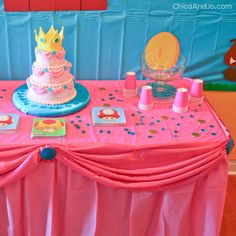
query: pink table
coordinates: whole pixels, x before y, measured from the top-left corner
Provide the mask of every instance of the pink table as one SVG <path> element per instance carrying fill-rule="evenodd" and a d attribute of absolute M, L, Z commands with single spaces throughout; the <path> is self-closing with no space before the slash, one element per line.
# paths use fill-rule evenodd
<path fill-rule="evenodd" d="M 202 105 L 192 103 L 187 113 L 181 114 L 175 113 L 170 109 L 170 105 L 156 105 L 152 111 L 142 111 L 137 108 L 138 98 L 127 99 L 122 96 L 122 81 L 81 81 L 91 91 L 91 102 L 85 109 L 75 114 L 65 117 L 67 122 L 67 137 L 63 139 L 30 139 L 33 118 L 17 111 L 12 104 L 11 99 L 12 92 L 23 82 L 0 82 L 0 111 L 4 112 L 21 114 L 18 133 L 14 134 L 0 134 L 0 235 L 32 235 L 36 236 L 47 235 L 110 235 L 114 236 L 127 235 L 135 236 L 140 235 L 177 236 L 200 235 L 211 236 L 218 235 L 220 228 L 225 196 L 227 179 L 227 160 L 226 147 L 230 136 L 206 100 Z M 124 107 L 128 125 L 121 127 L 93 127 L 91 123 L 91 110 L 93 106 L 102 106 L 108 104 L 117 107 Z M 47 146 L 53 147 L 57 154 L 54 160 L 48 161 L 40 158 L 40 151 Z M 178 81 L 178 87 L 190 87 L 191 80 L 186 79 Z"/>

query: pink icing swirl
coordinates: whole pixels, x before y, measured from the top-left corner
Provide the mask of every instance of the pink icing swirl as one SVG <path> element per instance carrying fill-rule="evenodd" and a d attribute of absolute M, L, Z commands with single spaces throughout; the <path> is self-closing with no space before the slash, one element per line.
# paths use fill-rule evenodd
<path fill-rule="evenodd" d="M 68 89 L 73 89 L 74 87 L 74 82 L 72 81 L 68 83 L 67 86 Z"/>
<path fill-rule="evenodd" d="M 36 47 L 35 52 L 36 54 L 40 53 L 42 53 L 40 54 L 48 59 L 50 59 L 54 54 L 53 55 L 52 51 L 46 51 L 40 50 L 37 48 Z M 65 56 L 65 52 L 64 48 L 59 49 L 61 50 L 56 51 L 56 52 L 55 56 L 59 59 L 61 59 Z"/>
<path fill-rule="evenodd" d="M 32 84 L 31 86 L 34 91 L 39 94 L 47 93 L 48 91 L 49 90 L 45 87 L 40 87 L 36 85 Z"/>
<path fill-rule="evenodd" d="M 72 66 L 72 64 L 70 62 L 66 61 L 67 72 L 68 70 L 69 72 Z"/>
<path fill-rule="evenodd" d="M 72 64 L 70 62 L 66 61 L 65 65 L 61 67 L 57 68 L 53 67 L 43 68 L 39 67 L 34 61 L 34 63 L 32 67 L 33 74 L 38 76 L 43 75 L 43 74 L 48 72 L 52 78 L 56 78 L 60 77 L 64 72 L 66 68 L 67 71 L 71 71 L 70 70 L 72 66 Z M 45 69 L 47 69 L 46 72 L 45 71 Z"/>
<path fill-rule="evenodd" d="M 64 68 L 61 68 L 57 69 L 49 69 L 48 71 L 51 77 L 56 78 L 60 77 L 64 72 Z"/>
<path fill-rule="evenodd" d="M 44 74 L 44 72 L 43 68 L 36 67 L 38 66 L 34 63 L 32 67 L 32 70 L 34 75 L 39 75 L 37 76 Z"/>
<path fill-rule="evenodd" d="M 52 88 L 52 93 L 57 94 L 62 93 L 64 90 L 63 86 L 60 86 Z"/>

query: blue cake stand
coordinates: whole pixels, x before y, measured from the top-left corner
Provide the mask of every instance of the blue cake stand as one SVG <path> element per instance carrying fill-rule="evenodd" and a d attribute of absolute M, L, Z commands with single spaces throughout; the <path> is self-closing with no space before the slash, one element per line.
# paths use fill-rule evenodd
<path fill-rule="evenodd" d="M 27 92 L 28 88 L 26 84 L 23 85 L 17 88 L 14 92 L 12 97 L 14 105 L 16 106 L 16 108 L 25 113 L 30 115 L 42 117 L 56 117 L 68 115 L 76 112 L 81 110 L 89 103 L 90 99 L 90 95 L 88 89 L 78 83 L 75 83 L 75 88 L 77 92 L 77 93 L 76 97 L 72 100 L 64 104 L 54 105 L 44 105 L 36 103 L 27 98 Z"/>

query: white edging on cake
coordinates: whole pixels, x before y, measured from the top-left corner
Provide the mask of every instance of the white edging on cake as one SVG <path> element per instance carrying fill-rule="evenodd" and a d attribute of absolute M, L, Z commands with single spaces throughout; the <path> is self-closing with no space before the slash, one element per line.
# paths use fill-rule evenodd
<path fill-rule="evenodd" d="M 30 97 L 28 92 L 27 90 L 27 95 L 28 99 L 29 99 L 36 103 L 44 105 L 56 105 L 63 104 L 70 101 L 71 100 L 75 98 L 77 94 L 76 91 L 76 89 L 74 93 L 71 97 L 70 97 L 65 100 L 53 101 L 55 102 L 49 101 L 38 101 L 35 99 Z"/>
<path fill-rule="evenodd" d="M 69 80 L 65 82 L 61 83 L 53 84 L 39 83 L 35 81 L 33 75 L 30 76 L 30 81 L 31 83 L 40 87 L 55 87 L 64 86 L 62 85 L 67 84 L 73 81 L 74 80 L 74 76 L 72 74 L 72 78 Z"/>

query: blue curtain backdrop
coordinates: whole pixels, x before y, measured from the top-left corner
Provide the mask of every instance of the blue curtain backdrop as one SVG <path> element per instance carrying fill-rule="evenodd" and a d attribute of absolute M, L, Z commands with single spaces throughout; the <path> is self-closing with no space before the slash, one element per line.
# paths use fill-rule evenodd
<path fill-rule="evenodd" d="M 199 77 L 210 83 L 208 88 L 215 84 L 221 89 L 226 89 L 236 90 L 236 84 L 223 80 L 223 72 L 227 67 L 224 62 L 224 55 L 232 45 L 229 41 L 236 37 L 236 0 L 225 1 L 221 0 L 194 0 L 190 1 L 184 0 L 180 1 L 176 0 L 108 0 L 108 11 L 77 11 L 55 12 L 20 12 L 8 13 L 4 12 L 3 0 L 0 0 L 0 80 L 25 80 L 31 73 L 31 66 L 35 59 L 34 50 L 36 43 L 34 39 L 34 30 L 41 26 L 47 31 L 52 24 L 60 29 L 63 24 L 65 28 L 65 37 L 63 45 L 67 52 L 66 58 L 73 63 L 72 72 L 78 80 L 101 80 L 124 79 L 126 71 L 136 71 L 139 79 L 142 79 L 140 68 L 140 56 L 150 38 L 161 31 L 169 31 L 175 34 L 179 39 L 182 52 L 187 58 L 186 76 Z M 212 4 L 216 7 L 227 8 L 227 4 L 231 5 L 230 9 L 196 9 L 197 4 Z M 191 7 L 195 9 L 183 9 Z"/>

